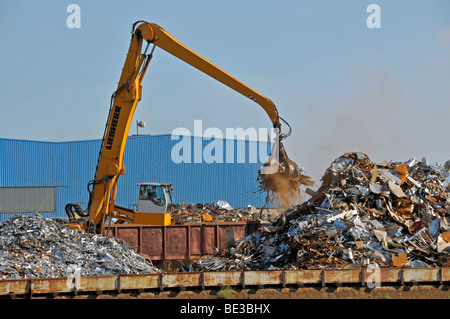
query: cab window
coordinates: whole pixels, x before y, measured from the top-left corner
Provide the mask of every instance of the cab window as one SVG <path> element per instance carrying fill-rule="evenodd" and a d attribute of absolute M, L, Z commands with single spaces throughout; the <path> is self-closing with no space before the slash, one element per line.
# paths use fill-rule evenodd
<path fill-rule="evenodd" d="M 165 198 L 163 189 L 159 186 L 151 185 L 142 185 L 140 186 L 139 195 L 139 200 L 150 200 L 156 205 L 160 206 L 164 206 L 165 204 Z"/>

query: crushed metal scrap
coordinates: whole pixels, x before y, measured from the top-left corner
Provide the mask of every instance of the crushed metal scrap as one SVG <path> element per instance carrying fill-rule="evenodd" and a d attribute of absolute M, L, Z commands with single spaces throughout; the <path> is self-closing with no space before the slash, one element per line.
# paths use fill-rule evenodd
<path fill-rule="evenodd" d="M 237 241 L 230 247 L 212 256 L 202 258 L 189 265 L 184 271 L 260 270 L 283 269 L 315 269 L 365 267 L 370 264 L 376 264 L 382 267 L 429 267 L 450 266 L 450 200 L 449 173 L 447 169 L 438 164 L 428 165 L 425 159 L 419 160 L 413 158 L 405 162 L 373 163 L 365 153 L 347 153 L 337 158 L 326 171 L 322 178 L 322 184 L 312 198 L 300 205 L 295 206 L 285 211 L 276 222 L 257 231 Z"/>
<path fill-rule="evenodd" d="M 131 250 L 124 241 L 111 237 L 85 233 L 78 230 L 71 230 L 56 221 L 35 214 L 35 216 L 23 215 L 15 215 L 0 224 L 0 279 L 50 278 L 67 277 L 112 275 L 149 273 L 161 272 L 138 254 Z"/>
<path fill-rule="evenodd" d="M 181 225 L 188 223 L 215 222 L 243 222 L 247 221 L 260 220 L 260 212 L 257 208 L 250 205 L 245 208 L 232 208 L 226 201 L 221 200 L 208 204 L 188 204 L 184 202 L 181 204 L 175 204 L 172 212 L 171 213 L 172 223 Z"/>

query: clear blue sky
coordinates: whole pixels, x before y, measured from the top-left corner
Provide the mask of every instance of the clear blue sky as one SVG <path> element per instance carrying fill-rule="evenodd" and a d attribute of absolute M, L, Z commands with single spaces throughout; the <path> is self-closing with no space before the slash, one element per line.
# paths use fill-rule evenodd
<path fill-rule="evenodd" d="M 207 0 L 175 1 L 2 1 L 0 5 L 1 75 L 0 79 L 1 95 L 0 138 L 63 141 L 101 138 L 108 113 L 110 96 L 116 87 L 128 48 L 132 23 L 141 20 L 158 23 L 179 40 L 275 102 L 280 113 L 293 127 L 293 135 L 284 142 L 289 155 L 317 181 L 331 162 L 341 154 L 351 151 L 366 152 L 374 161 L 391 160 L 398 161 L 425 156 L 429 161 L 443 163 L 450 158 L 450 1 L 401 0 L 391 1 L 334 0 L 324 1 Z M 143 119 L 148 125 L 139 132 L 145 134 L 169 134 L 177 127 L 193 128 L 194 119 L 202 119 L 204 128 L 271 127 L 269 119 L 258 105 L 157 48 L 143 83 L 143 95 L 133 122 Z M 368 29 L 366 7 L 373 2 L 381 7 L 381 29 Z M 81 7 L 81 29 L 69 29 L 65 23 L 69 14 L 66 9 L 73 2 Z M 134 124 L 129 134 L 137 133 Z"/>

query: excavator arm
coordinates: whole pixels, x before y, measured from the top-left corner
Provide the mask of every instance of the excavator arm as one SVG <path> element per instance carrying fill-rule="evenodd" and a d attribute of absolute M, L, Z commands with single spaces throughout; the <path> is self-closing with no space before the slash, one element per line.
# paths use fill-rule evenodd
<path fill-rule="evenodd" d="M 144 22 L 137 27 L 134 32 L 142 35 L 143 40 L 150 42 L 162 49 L 220 82 L 259 104 L 266 112 L 275 127 L 280 127 L 279 116 L 277 109 L 272 101 L 246 85 L 206 59 L 196 53 L 184 45 L 176 39 L 165 30 L 157 24 Z"/>
<path fill-rule="evenodd" d="M 88 224 L 94 228 L 104 223 L 105 216 L 112 216 L 115 208 L 114 204 L 117 190 L 117 178 L 125 172 L 123 161 L 125 147 L 131 122 L 137 105 L 141 98 L 142 90 L 142 81 L 152 56 L 155 45 L 227 86 L 259 104 L 266 112 L 275 128 L 280 129 L 280 118 L 276 107 L 273 102 L 190 49 L 173 37 L 159 25 L 142 21 L 138 21 L 133 24 L 131 41 L 129 49 L 117 88 L 111 98 L 110 110 L 96 169 L 95 179 L 88 186 L 90 197 L 86 214 L 89 218 Z M 286 175 L 286 168 L 289 175 L 294 175 L 298 170 L 297 165 L 286 157 L 282 144 L 279 152 L 282 158 L 276 160 L 284 165 L 280 166 Z M 151 52 L 147 54 L 150 45 L 154 45 Z"/>

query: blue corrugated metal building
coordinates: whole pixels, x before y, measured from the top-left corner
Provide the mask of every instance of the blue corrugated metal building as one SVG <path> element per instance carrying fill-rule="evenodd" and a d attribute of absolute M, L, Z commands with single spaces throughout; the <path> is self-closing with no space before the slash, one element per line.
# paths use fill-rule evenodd
<path fill-rule="evenodd" d="M 264 206 L 266 194 L 259 192 L 257 178 L 258 170 L 270 154 L 270 143 L 238 140 L 215 139 L 215 145 L 223 145 L 223 152 L 207 152 L 211 140 L 198 137 L 180 137 L 176 140 L 170 135 L 142 135 L 128 137 L 124 160 L 126 172 L 119 178 L 116 204 L 127 207 L 137 203 L 137 183 L 146 182 L 173 183 L 175 203 L 211 203 L 217 200 L 224 200 L 234 207 L 244 207 L 251 205 L 258 207 Z M 88 198 L 87 183 L 94 178 L 101 140 L 92 140 L 64 142 L 48 142 L 6 139 L 0 139 L 0 187 L 55 187 L 55 202 L 56 212 L 44 213 L 45 217 L 65 217 L 64 207 L 68 203 L 79 203 L 86 209 Z M 191 159 L 180 163 L 174 163 L 172 155 L 182 139 L 191 145 L 191 154 L 183 153 Z M 1 213 L 0 221 L 7 220 L 13 213 Z M 245 161 L 240 158 L 244 149 Z M 256 149 L 258 156 L 253 156 Z"/>

